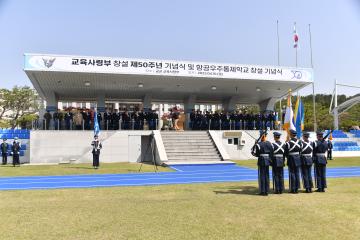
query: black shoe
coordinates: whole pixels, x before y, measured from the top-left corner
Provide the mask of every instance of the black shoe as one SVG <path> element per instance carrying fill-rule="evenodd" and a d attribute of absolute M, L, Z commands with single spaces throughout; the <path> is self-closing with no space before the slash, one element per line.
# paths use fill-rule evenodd
<path fill-rule="evenodd" d="M 323 188 L 322 187 L 321 192 L 325 192 L 325 189 Z"/>
<path fill-rule="evenodd" d="M 280 189 L 279 194 L 282 194 L 284 192 L 281 190 Z"/>
<path fill-rule="evenodd" d="M 319 188 L 315 191 L 317 192 L 321 192 L 321 189 Z"/>
<path fill-rule="evenodd" d="M 264 196 L 268 196 L 268 193 L 264 193 Z"/>
<path fill-rule="evenodd" d="M 310 193 L 309 189 L 307 187 L 306 189 L 306 193 Z"/>
<path fill-rule="evenodd" d="M 309 193 L 312 193 L 313 192 L 311 188 L 309 188 Z"/>

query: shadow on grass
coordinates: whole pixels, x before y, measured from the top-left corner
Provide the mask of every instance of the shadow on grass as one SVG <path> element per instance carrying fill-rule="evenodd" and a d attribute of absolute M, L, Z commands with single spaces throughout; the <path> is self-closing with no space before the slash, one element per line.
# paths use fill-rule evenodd
<path fill-rule="evenodd" d="M 63 168 L 72 169 L 94 169 L 94 167 L 90 165 L 88 166 L 67 166 Z"/>
<path fill-rule="evenodd" d="M 251 186 L 241 186 L 243 187 L 232 188 L 234 189 L 229 189 L 225 191 L 214 191 L 215 194 L 236 194 L 253 195 L 258 195 L 259 189 L 257 187 Z"/>

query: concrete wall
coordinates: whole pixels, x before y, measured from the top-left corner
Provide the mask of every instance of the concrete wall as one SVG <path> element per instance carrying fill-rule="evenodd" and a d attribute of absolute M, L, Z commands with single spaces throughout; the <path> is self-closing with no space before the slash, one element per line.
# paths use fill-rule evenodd
<path fill-rule="evenodd" d="M 93 139 L 93 131 L 31 131 L 30 142 L 30 163 L 56 163 L 73 161 L 79 163 L 87 163 L 92 162 L 92 152 L 91 142 Z M 140 161 L 145 153 L 143 150 L 149 141 L 141 136 L 149 136 L 152 131 L 102 131 L 99 138 L 103 146 L 100 157 L 100 162 L 135 162 Z"/>
<path fill-rule="evenodd" d="M 230 131 L 233 132 L 241 132 L 242 134 L 240 141 L 245 141 L 245 145 L 241 146 L 241 145 L 228 144 L 228 138 L 224 138 L 224 132 L 231 132 L 229 131 L 211 131 L 213 132 L 212 137 L 217 138 L 216 142 L 214 139 L 214 141 L 217 145 L 218 146 L 219 141 L 222 145 L 221 147 L 225 149 L 231 160 L 240 160 L 255 159 L 255 157 L 251 155 L 251 149 L 255 141 L 254 138 L 257 139 L 259 136 L 259 131 L 253 131 L 249 130 L 243 131 L 239 130 L 241 131 Z M 279 131 L 277 132 L 282 132 L 281 138 L 281 142 L 286 140 L 286 132 L 284 131 Z M 273 141 L 273 131 L 270 131 L 268 135 L 268 139 L 269 141 Z"/>

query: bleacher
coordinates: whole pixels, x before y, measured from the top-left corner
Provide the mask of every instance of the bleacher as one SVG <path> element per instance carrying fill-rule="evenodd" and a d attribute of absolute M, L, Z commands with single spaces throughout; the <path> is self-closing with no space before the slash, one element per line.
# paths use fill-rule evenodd
<path fill-rule="evenodd" d="M 341 130 L 333 130 L 332 135 L 333 138 L 348 138 L 348 136 Z M 325 135 L 330 131 L 328 130 L 326 130 L 325 133 Z"/>
<path fill-rule="evenodd" d="M 27 145 L 28 141 L 30 138 L 30 130 L 26 129 L 0 129 L 0 135 L 1 143 L 3 138 L 7 139 L 7 143 L 9 144 L 8 152 L 8 156 L 12 155 L 11 154 L 11 151 L 12 143 L 15 137 L 19 137 L 18 138 L 21 143 L 21 147 L 20 156 L 24 156 L 27 149 Z M 0 150 L 0 154 L 2 154 L 1 148 Z"/>
<path fill-rule="evenodd" d="M 360 138 L 360 130 L 350 130 L 350 133 L 354 135 L 355 138 Z"/>
<path fill-rule="evenodd" d="M 351 141 L 346 141 L 344 142 L 333 142 L 333 146 L 334 146 L 333 150 L 336 151 L 360 151 L 360 146 L 358 146 L 357 142 Z"/>
<path fill-rule="evenodd" d="M 341 130 L 334 130 L 332 134 L 333 140 L 333 150 L 336 151 L 360 151 L 360 147 L 357 142 L 352 139 L 349 139 L 349 136 Z M 355 134 L 359 134 L 359 138 L 360 136 L 360 131 L 358 130 L 352 130 L 349 132 L 355 135 Z M 328 129 L 325 133 L 326 134 L 328 133 Z M 348 139 L 350 140 L 345 140 Z M 338 138 L 338 142 L 337 140 Z"/>

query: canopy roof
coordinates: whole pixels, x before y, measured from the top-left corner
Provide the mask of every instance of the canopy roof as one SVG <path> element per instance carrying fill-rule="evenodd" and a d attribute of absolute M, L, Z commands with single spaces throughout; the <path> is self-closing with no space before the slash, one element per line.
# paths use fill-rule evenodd
<path fill-rule="evenodd" d="M 46 99 L 55 95 L 59 101 L 95 101 L 100 94 L 104 95 L 106 100 L 142 101 L 146 94 L 151 95 L 153 101 L 176 101 L 180 102 L 192 95 L 196 96 L 196 102 L 220 102 L 233 97 L 237 97 L 239 103 L 248 104 L 260 103 L 271 98 L 278 98 L 286 95 L 289 89 L 296 91 L 313 82 L 313 70 L 306 68 L 295 68 L 275 66 L 265 66 L 184 61 L 122 58 L 79 56 L 51 55 L 37 54 L 25 54 L 25 63 L 24 70 L 41 97 Z"/>

